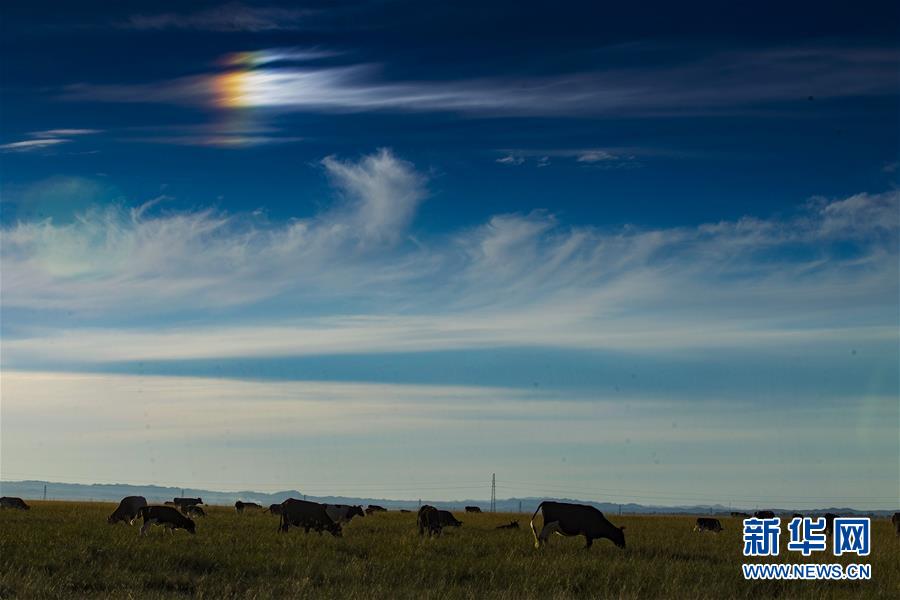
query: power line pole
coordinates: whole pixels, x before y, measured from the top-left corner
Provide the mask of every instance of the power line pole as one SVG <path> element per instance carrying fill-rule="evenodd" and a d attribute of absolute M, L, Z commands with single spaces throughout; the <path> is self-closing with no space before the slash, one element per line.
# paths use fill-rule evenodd
<path fill-rule="evenodd" d="M 491 497 L 490 510 L 492 513 L 496 511 L 496 478 L 495 474 L 492 474 Z"/>
<path fill-rule="evenodd" d="M 520 499 L 518 502 L 518 512 L 521 513 L 522 513 L 522 502 Z"/>
<path fill-rule="evenodd" d="M 47 497 L 47 486 L 48 485 L 44 484 L 43 489 L 43 500 L 46 501 Z"/>

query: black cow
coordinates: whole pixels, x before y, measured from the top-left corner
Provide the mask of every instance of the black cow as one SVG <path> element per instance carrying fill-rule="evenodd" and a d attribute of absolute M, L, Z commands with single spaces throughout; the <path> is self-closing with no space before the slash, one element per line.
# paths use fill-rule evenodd
<path fill-rule="evenodd" d="M 258 503 L 237 501 L 235 504 L 235 508 L 237 513 L 243 513 L 247 509 L 261 509 L 262 507 Z"/>
<path fill-rule="evenodd" d="M 200 517 L 204 517 L 207 515 L 201 506 L 197 505 L 189 505 L 191 506 L 184 507 L 182 511 L 185 515 L 189 516 Z"/>
<path fill-rule="evenodd" d="M 892 516 L 891 521 L 894 526 L 895 530 L 895 535 L 900 537 L 900 512 L 895 512 Z"/>
<path fill-rule="evenodd" d="M 465 512 L 470 513 L 480 513 L 483 511 L 477 506 L 466 506 L 465 508 Z"/>
<path fill-rule="evenodd" d="M 399 512 L 402 513 L 410 513 L 413 511 L 406 509 L 400 509 Z"/>
<path fill-rule="evenodd" d="M 175 506 L 182 510 L 187 506 L 201 504 L 203 504 L 202 498 L 197 498 L 177 497 L 173 499 Z"/>
<path fill-rule="evenodd" d="M 370 515 L 376 512 L 387 512 L 387 509 L 383 507 L 376 505 L 369 505 L 365 510 L 366 515 Z"/>
<path fill-rule="evenodd" d="M 30 507 L 26 504 L 24 500 L 18 497 L 2 497 L 0 500 L 0 508 L 7 509 L 30 510 Z"/>
<path fill-rule="evenodd" d="M 736 518 L 749 518 L 752 516 L 751 515 L 745 512 L 732 512 L 731 511 L 730 516 Z"/>
<path fill-rule="evenodd" d="M 696 524 L 693 531 L 705 532 L 703 531 L 721 532 L 723 528 L 719 520 L 715 518 L 700 517 L 696 519 Z"/>
<path fill-rule="evenodd" d="M 825 531 L 826 535 L 830 535 L 833 533 L 833 529 L 834 519 L 839 517 L 839 515 L 832 513 L 826 513 L 824 516 L 826 522 L 826 526 Z"/>
<path fill-rule="evenodd" d="M 775 515 L 773 511 L 766 510 L 762 511 L 756 511 L 753 516 L 758 519 L 768 519 L 775 518 Z"/>
<path fill-rule="evenodd" d="M 109 516 L 107 520 L 109 524 L 114 524 L 120 522 L 126 522 L 131 526 L 139 515 L 140 509 L 148 505 L 146 499 L 142 496 L 129 496 L 122 499 L 113 513 Z"/>
<path fill-rule="evenodd" d="M 594 539 L 608 538 L 618 547 L 625 549 L 624 527 L 617 527 L 608 521 L 601 511 L 592 506 L 549 501 L 545 501 L 540 503 L 533 515 L 530 524 L 535 540 L 535 547 L 540 548 L 541 544 L 545 542 L 551 533 L 567 536 L 583 535 L 586 539 L 586 548 L 591 548 Z M 543 518 L 543 526 L 539 536 L 535 528 L 534 520 L 538 512 L 542 512 Z"/>
<path fill-rule="evenodd" d="M 519 524 L 518 520 L 514 520 L 509 523 L 504 525 L 497 526 L 495 529 L 519 529 Z"/>
<path fill-rule="evenodd" d="M 418 532 L 421 537 L 426 533 L 430 536 L 433 535 L 440 535 L 442 527 L 439 512 L 435 507 L 428 505 L 423 505 L 418 509 L 417 518 Z"/>
<path fill-rule="evenodd" d="M 168 527 L 172 533 L 176 529 L 184 529 L 192 534 L 196 533 L 194 521 L 184 515 L 176 509 L 170 506 L 145 506 L 139 509 L 140 515 L 143 519 L 143 525 L 140 531 L 140 535 L 144 535 L 150 528 L 153 524 Z"/>
<path fill-rule="evenodd" d="M 338 538 L 343 534 L 340 524 L 334 522 L 328 515 L 324 504 L 294 499 L 288 499 L 281 504 L 281 518 L 279 530 L 286 533 L 291 526 L 304 528 L 307 533 L 312 529 L 318 532 L 327 531 Z"/>
<path fill-rule="evenodd" d="M 441 528 L 448 527 L 458 527 L 462 526 L 462 522 L 457 520 L 454 516 L 450 511 L 442 510 L 438 510 L 438 517 Z"/>
<path fill-rule="evenodd" d="M 280 515 L 282 506 L 281 504 L 272 504 L 263 512 L 268 512 L 275 515 Z"/>

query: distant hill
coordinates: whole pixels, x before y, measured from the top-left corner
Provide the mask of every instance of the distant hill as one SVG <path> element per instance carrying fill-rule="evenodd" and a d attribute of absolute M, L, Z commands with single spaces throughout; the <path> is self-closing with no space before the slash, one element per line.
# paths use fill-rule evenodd
<path fill-rule="evenodd" d="M 41 481 L 0 481 L 0 495 L 21 497 L 27 499 L 41 499 L 47 486 L 47 500 L 95 501 L 118 502 L 123 496 L 136 495 L 144 496 L 151 502 L 159 503 L 177 496 L 202 497 L 204 503 L 212 505 L 233 505 L 237 500 L 257 502 L 263 505 L 281 502 L 288 498 L 304 498 L 317 502 L 366 505 L 375 504 L 391 509 L 416 509 L 419 505 L 419 500 L 394 500 L 379 498 L 336 496 L 306 496 L 299 490 L 289 490 L 270 493 L 251 491 L 238 491 L 226 492 L 189 488 L 169 487 L 152 485 L 106 484 L 78 484 Z M 726 507 L 720 504 L 679 506 L 660 506 L 629 503 L 623 504 L 564 498 L 534 497 L 498 499 L 496 503 L 497 512 L 508 512 L 533 512 L 541 501 L 550 499 L 591 505 L 608 514 L 728 514 L 731 510 L 753 512 L 751 508 Z M 806 513 L 867 514 L 874 516 L 889 516 L 892 510 L 861 511 L 845 507 L 829 507 L 812 510 L 791 508 L 759 507 L 787 513 L 798 512 Z M 422 499 L 422 503 L 431 504 L 452 510 L 462 510 L 465 506 L 476 505 L 487 511 L 490 502 L 483 500 L 454 500 Z"/>

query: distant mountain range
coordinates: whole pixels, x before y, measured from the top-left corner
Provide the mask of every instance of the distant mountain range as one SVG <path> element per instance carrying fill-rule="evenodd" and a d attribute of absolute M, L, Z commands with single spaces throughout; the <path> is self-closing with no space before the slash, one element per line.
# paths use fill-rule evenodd
<path fill-rule="evenodd" d="M 148 501 L 160 503 L 178 496 L 201 497 L 207 505 L 232 505 L 238 500 L 266 505 L 281 502 L 288 498 L 304 498 L 316 502 L 365 505 L 376 504 L 391 509 L 416 509 L 419 505 L 419 500 L 394 500 L 378 498 L 338 496 L 307 496 L 297 489 L 269 493 L 250 491 L 223 492 L 190 488 L 181 488 L 150 485 L 106 484 L 81 484 L 33 481 L 0 481 L 0 495 L 21 497 L 27 499 L 42 499 L 45 487 L 47 500 L 94 501 L 116 502 L 125 496 L 138 495 L 146 497 Z M 541 501 L 550 499 L 592 505 L 607 514 L 727 514 L 731 511 L 753 512 L 751 508 L 726 507 L 720 504 L 681 506 L 659 506 L 630 503 L 623 504 L 563 498 L 535 497 L 500 499 L 496 500 L 496 511 L 501 512 L 533 512 Z M 889 510 L 861 511 L 845 507 L 824 507 L 813 510 L 762 506 L 758 508 L 788 513 L 798 512 L 805 513 L 867 514 L 873 516 L 886 516 L 893 513 Z M 478 506 L 487 511 L 490 503 L 484 500 L 451 500 L 423 499 L 422 502 L 453 510 L 461 510 L 466 506 Z"/>

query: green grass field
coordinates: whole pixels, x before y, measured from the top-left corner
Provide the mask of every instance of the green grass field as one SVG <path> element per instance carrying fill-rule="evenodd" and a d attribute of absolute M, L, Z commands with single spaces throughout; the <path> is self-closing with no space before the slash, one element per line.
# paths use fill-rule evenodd
<path fill-rule="evenodd" d="M 277 518 L 264 514 L 236 515 L 232 509 L 211 507 L 207 518 L 199 520 L 195 537 L 182 531 L 172 535 L 155 526 L 143 539 L 138 534 L 139 525 L 107 525 L 106 518 L 115 505 L 98 503 L 33 502 L 31 511 L 0 510 L 0 598 L 132 597 L 267 598 L 285 597 L 370 598 L 770 598 L 900 597 L 900 543 L 887 520 L 873 522 L 872 553 L 867 559 L 843 560 L 821 552 L 808 559 L 820 562 L 869 562 L 873 572 L 872 581 L 750 582 L 743 580 L 740 523 L 735 519 L 722 519 L 725 531 L 718 535 L 693 533 L 691 517 L 610 516 L 614 524 L 626 526 L 627 549 L 623 551 L 602 539 L 589 551 L 583 550 L 583 539 L 554 536 L 542 551 L 535 551 L 527 515 L 458 514 L 465 526 L 435 539 L 421 539 L 415 531 L 415 515 L 393 512 L 353 520 L 341 538 L 293 530 L 287 535 L 276 533 Z M 499 532 L 493 527 L 518 517 L 523 529 Z M 782 553 L 776 562 L 804 562 L 800 553 L 786 553 L 782 535 Z"/>

